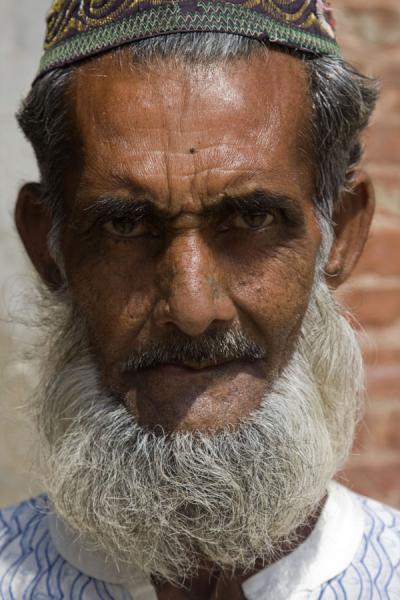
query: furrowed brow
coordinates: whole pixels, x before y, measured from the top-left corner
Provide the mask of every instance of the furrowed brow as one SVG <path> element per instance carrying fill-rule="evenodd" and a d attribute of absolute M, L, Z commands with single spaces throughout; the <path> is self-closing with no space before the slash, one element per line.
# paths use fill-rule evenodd
<path fill-rule="evenodd" d="M 207 218 L 225 218 L 236 212 L 246 213 L 267 212 L 271 210 L 280 210 L 292 224 L 299 225 L 304 224 L 304 214 L 297 202 L 285 195 L 268 192 L 264 190 L 257 190 L 250 193 L 226 196 L 221 200 L 203 209 L 201 214 Z M 85 211 L 85 215 L 91 220 L 103 222 L 120 219 L 133 221 L 147 218 L 162 221 L 167 221 L 171 219 L 171 215 L 167 212 L 148 200 L 137 200 L 114 197 L 97 198 Z"/>
<path fill-rule="evenodd" d="M 257 190 L 241 195 L 234 195 L 228 196 L 218 203 L 206 208 L 206 213 L 215 216 L 225 215 L 237 211 L 243 213 L 249 212 L 254 213 L 259 211 L 261 213 L 271 210 L 279 210 L 283 212 L 287 218 L 295 224 L 300 225 L 304 223 L 304 216 L 303 211 L 296 201 L 285 195 L 263 190 Z"/>

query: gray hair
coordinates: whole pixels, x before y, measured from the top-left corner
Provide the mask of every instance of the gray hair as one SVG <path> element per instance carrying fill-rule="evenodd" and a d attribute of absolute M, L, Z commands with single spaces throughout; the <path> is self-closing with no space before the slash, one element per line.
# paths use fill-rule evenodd
<path fill-rule="evenodd" d="M 311 130 L 316 184 L 314 203 L 323 234 L 322 254 L 326 256 L 329 251 L 332 235 L 331 218 L 335 202 L 340 198 L 340 193 L 351 181 L 352 172 L 362 157 L 360 133 L 367 126 L 377 100 L 378 94 L 376 81 L 361 74 L 339 57 L 311 57 L 303 52 L 284 50 L 300 58 L 308 70 L 312 108 Z M 57 226 L 62 220 L 63 177 L 74 150 L 73 132 L 69 118 L 67 98 L 69 85 L 76 65 L 65 68 L 56 69 L 36 81 L 17 115 L 18 122 L 35 151 L 41 175 L 42 198 L 52 212 L 56 226 L 50 239 L 50 245 L 56 246 Z M 206 63 L 213 61 L 247 57 L 265 50 L 266 45 L 256 40 L 237 35 L 217 33 L 187 33 L 166 35 L 140 41 L 129 45 L 134 61 L 142 63 L 174 56 L 181 57 L 187 62 Z M 121 49 L 113 50 L 116 55 L 121 54 Z"/>

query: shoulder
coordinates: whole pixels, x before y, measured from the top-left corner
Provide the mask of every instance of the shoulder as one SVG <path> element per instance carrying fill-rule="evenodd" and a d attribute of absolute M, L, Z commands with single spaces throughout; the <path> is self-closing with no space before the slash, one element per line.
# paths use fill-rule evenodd
<path fill-rule="evenodd" d="M 372 553 L 376 556 L 384 557 L 392 566 L 400 571 L 400 512 L 393 508 L 372 499 L 361 496 L 355 495 L 356 500 L 360 505 L 363 511 L 365 523 L 363 541 L 363 549 L 366 556 Z"/>
<path fill-rule="evenodd" d="M 319 596 L 320 600 L 331 600 L 344 593 L 347 599 L 359 598 L 366 600 L 400 600 L 400 514 L 397 510 L 372 499 L 364 497 L 348 491 L 357 512 L 362 516 L 363 524 L 363 532 L 360 544 L 348 568 L 339 575 L 325 584 Z"/>
<path fill-rule="evenodd" d="M 400 511 L 394 508 L 373 499 L 352 493 L 363 508 L 365 512 L 372 520 L 377 519 L 389 529 L 396 533 L 400 536 Z"/>
<path fill-rule="evenodd" d="M 85 575 L 70 564 L 59 554 L 52 540 L 49 523 L 50 510 L 46 496 L 40 496 L 0 511 L 0 600 L 20 600 L 61 600 L 65 598 L 78 598 L 82 600 L 102 600 L 106 598 L 122 599 L 127 597 L 115 586 L 111 586 Z"/>
<path fill-rule="evenodd" d="M 42 552 L 48 541 L 49 535 L 47 520 L 48 509 L 46 496 L 40 496 L 0 511 L 0 598 L 16 597 L 15 592 L 20 593 L 20 581 L 37 575 L 40 570 L 39 564 Z"/>
<path fill-rule="evenodd" d="M 4 560 L 4 556 L 8 556 L 10 553 L 15 541 L 24 536 L 28 533 L 32 534 L 30 543 L 34 542 L 35 534 L 38 530 L 42 530 L 46 528 L 47 521 L 48 507 L 46 496 L 39 496 L 39 497 L 24 501 L 14 506 L 0 510 L 0 563 Z"/>
<path fill-rule="evenodd" d="M 36 497 L 24 500 L 14 505 L 0 508 L 0 530 L 2 530 L 5 525 L 5 521 L 8 523 L 13 523 L 19 515 L 30 513 L 38 513 L 43 515 L 48 513 L 48 500 L 46 495 L 43 494 Z"/>

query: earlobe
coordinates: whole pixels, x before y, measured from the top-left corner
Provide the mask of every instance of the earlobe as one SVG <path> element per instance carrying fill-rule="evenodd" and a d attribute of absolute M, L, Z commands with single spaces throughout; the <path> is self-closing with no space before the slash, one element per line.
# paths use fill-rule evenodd
<path fill-rule="evenodd" d="M 48 246 L 48 239 L 52 224 L 51 216 L 49 211 L 42 201 L 42 193 L 40 184 L 36 183 L 27 183 L 20 190 L 18 194 L 15 210 L 15 221 L 16 227 L 22 242 L 31 261 L 41 278 L 47 286 L 53 289 L 58 289 L 62 284 L 62 277 L 58 268 L 53 259 L 51 258 Z"/>
<path fill-rule="evenodd" d="M 356 170 L 352 179 L 352 189 L 343 193 L 334 210 L 333 218 L 335 238 L 328 263 L 325 269 L 327 284 L 334 289 L 340 286 L 350 275 L 357 263 L 367 240 L 375 208 L 375 196 L 372 182 L 366 172 L 362 170 Z"/>

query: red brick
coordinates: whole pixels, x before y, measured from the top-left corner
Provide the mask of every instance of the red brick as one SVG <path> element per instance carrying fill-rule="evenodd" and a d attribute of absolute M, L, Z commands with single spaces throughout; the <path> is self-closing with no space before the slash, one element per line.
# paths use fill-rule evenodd
<path fill-rule="evenodd" d="M 400 164 L 400 126 L 385 125 L 384 123 L 380 123 L 369 129 L 365 137 L 367 146 L 366 159 L 378 163 L 395 162 Z M 400 87 L 400 69 L 397 75 Z"/>
<path fill-rule="evenodd" d="M 347 468 L 336 478 L 342 483 L 357 492 L 383 501 L 400 509 L 400 456 L 399 461 L 388 464 L 375 464 L 350 467 Z"/>
<path fill-rule="evenodd" d="M 368 329 L 361 339 L 366 365 L 368 403 L 364 424 L 359 430 L 355 453 L 341 476 L 353 489 L 400 507 L 400 299 L 388 289 L 400 275 L 400 218 L 379 213 L 373 225 L 371 236 L 350 285 L 344 286 L 342 293 L 355 310 L 354 324 L 361 320 L 361 328 Z M 378 206 L 387 206 L 400 213 L 400 0 L 335 0 L 334 4 L 338 21 L 338 36 L 346 59 L 367 74 L 377 76 L 381 84 L 381 97 L 370 128 L 366 137 L 366 159 L 364 163 L 376 186 Z"/>
<path fill-rule="evenodd" d="M 399 79 L 400 71 L 400 44 L 390 45 L 385 47 L 385 52 L 375 53 L 375 59 L 371 59 L 367 70 L 368 74 L 374 75 L 376 77 L 381 81 L 383 86 L 389 87 L 396 90 L 400 90 L 400 83 Z M 399 32 L 400 30 L 400 23 L 399 25 Z"/>
<path fill-rule="evenodd" d="M 400 402 L 389 401 L 371 401 L 367 409 L 365 417 L 362 424 L 358 429 L 355 446 L 355 451 L 359 453 L 373 452 L 377 452 L 386 450 L 398 452 L 400 458 Z"/>
<path fill-rule="evenodd" d="M 400 14 L 400 6 L 397 0 L 380 0 L 378 5 L 376 0 L 335 0 L 334 6 L 339 10 L 347 14 L 351 11 L 356 14 L 365 12 L 371 14 L 371 12 L 381 9 L 389 11 L 395 14 Z"/>
<path fill-rule="evenodd" d="M 385 276 L 400 276 L 400 218 L 396 215 L 392 215 L 385 220 L 379 221 L 380 214 L 372 228 L 363 253 L 359 262 L 354 272 L 354 277 L 366 273 L 374 273 Z M 399 191 L 400 189 L 400 172 L 399 174 Z M 399 318 L 400 316 L 400 304 L 399 306 Z"/>
<path fill-rule="evenodd" d="M 390 333 L 392 333 L 393 337 L 396 336 L 396 345 L 391 343 L 387 339 L 385 347 L 385 339 L 381 340 L 379 339 L 379 335 L 376 331 L 375 335 L 371 331 L 367 337 L 367 341 L 362 344 L 363 348 L 363 353 L 365 364 L 368 365 L 373 366 L 377 364 L 383 364 L 400 365 L 400 334 L 397 327 L 395 328 L 391 328 Z M 399 391 L 399 398 L 400 396 L 400 389 Z"/>
<path fill-rule="evenodd" d="M 367 390 L 370 397 L 380 397 L 400 399 L 400 363 L 389 363 L 385 364 L 366 365 L 366 380 Z"/>
<path fill-rule="evenodd" d="M 378 205 L 384 200 L 383 195 L 400 199 L 400 164 L 394 163 L 377 163 L 365 161 L 365 168 L 371 177 L 377 193 L 377 197 Z"/>
<path fill-rule="evenodd" d="M 360 40 L 368 40 L 383 44 L 400 41 L 400 36 L 398 28 L 400 21 L 400 13 L 398 0 L 368 0 L 335 0 L 335 11 L 339 25 L 338 30 L 339 36 L 350 31 L 355 32 Z"/>
<path fill-rule="evenodd" d="M 363 326 L 384 327 L 396 322 L 400 316 L 400 278 L 392 281 L 377 277 L 375 283 L 355 283 L 356 279 L 347 287 L 342 290 L 339 297 Z"/>
<path fill-rule="evenodd" d="M 399 90 L 391 87 L 387 84 L 384 83 L 382 87 L 378 104 L 374 116 L 374 122 L 397 125 L 400 123 L 400 97 Z"/>

